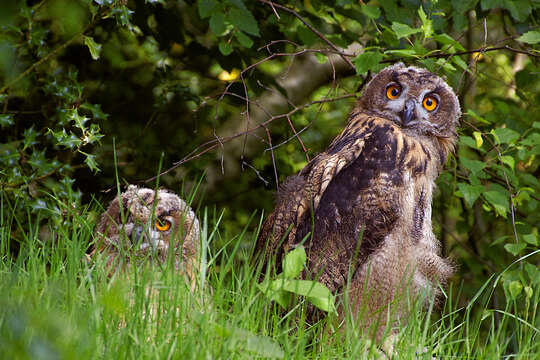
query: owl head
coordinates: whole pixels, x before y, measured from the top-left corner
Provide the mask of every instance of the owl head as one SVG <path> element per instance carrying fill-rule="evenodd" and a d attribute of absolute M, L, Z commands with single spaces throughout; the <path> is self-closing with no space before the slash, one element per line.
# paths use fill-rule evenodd
<path fill-rule="evenodd" d="M 444 142 L 451 142 L 452 148 L 457 136 L 456 129 L 461 112 L 458 99 L 451 87 L 440 77 L 425 69 L 412 66 L 406 66 L 402 63 L 397 63 L 382 70 L 367 84 L 363 94 L 359 101 L 360 107 L 366 112 L 392 121 L 411 135 L 419 135 L 434 136 Z"/>
<path fill-rule="evenodd" d="M 181 199 L 176 194 L 164 189 L 155 190 L 130 185 L 126 191 L 112 201 L 101 217 L 100 221 L 95 231 L 95 237 L 97 241 L 93 254 L 100 253 L 107 257 L 108 265 L 115 266 L 122 261 L 127 262 L 134 259 L 147 259 L 152 262 L 166 263 L 172 255 L 176 268 L 183 267 L 190 276 L 195 269 L 200 249 L 200 236 L 199 223 L 192 209 Z"/>

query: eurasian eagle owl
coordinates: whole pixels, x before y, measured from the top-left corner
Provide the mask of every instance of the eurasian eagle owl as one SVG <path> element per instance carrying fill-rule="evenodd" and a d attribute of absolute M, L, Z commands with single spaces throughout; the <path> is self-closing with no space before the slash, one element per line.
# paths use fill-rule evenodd
<path fill-rule="evenodd" d="M 278 269 L 284 254 L 302 242 L 306 248 L 308 264 L 303 277 L 317 279 L 338 295 L 348 290 L 349 305 L 354 315 L 363 318 L 363 327 L 376 326 L 378 335 L 386 327 L 388 305 L 394 315 L 393 320 L 405 311 L 406 293 L 416 295 L 425 290 L 436 296 L 440 293 L 438 282 L 444 284 L 453 271 L 450 262 L 440 257 L 439 245 L 432 230 L 431 205 L 435 182 L 457 139 L 456 127 L 461 113 L 457 97 L 444 80 L 427 70 L 398 63 L 382 70 L 370 81 L 350 114 L 346 127 L 332 142 L 326 150 L 315 157 L 296 175 L 289 177 L 279 189 L 274 211 L 267 217 L 257 242 L 257 251 L 263 254 L 265 262 L 276 261 Z M 342 305 L 339 312 L 343 317 L 344 309 Z"/>
<path fill-rule="evenodd" d="M 126 191 L 114 199 L 103 214 L 95 231 L 96 245 L 92 255 L 99 253 L 107 257 L 107 264 L 112 269 L 133 259 L 161 263 L 166 263 L 171 255 L 175 268 L 185 271 L 193 282 L 199 261 L 200 245 L 200 233 L 199 222 L 192 209 L 181 199 L 176 194 L 164 189 L 160 189 L 156 192 L 152 189 L 137 187 L 131 184 Z"/>

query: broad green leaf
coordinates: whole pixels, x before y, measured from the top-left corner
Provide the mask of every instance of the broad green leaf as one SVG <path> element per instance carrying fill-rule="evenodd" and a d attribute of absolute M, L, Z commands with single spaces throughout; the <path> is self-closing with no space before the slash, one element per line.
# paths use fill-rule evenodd
<path fill-rule="evenodd" d="M 302 24 L 301 24 L 296 27 L 296 32 L 298 36 L 304 45 L 309 46 L 313 45 L 313 44 L 319 40 L 319 37 L 309 29 L 307 28 Z"/>
<path fill-rule="evenodd" d="M 237 8 L 230 9 L 228 17 L 231 23 L 239 29 L 249 34 L 256 36 L 260 36 L 259 29 L 256 19 L 253 16 L 248 10 Z"/>
<path fill-rule="evenodd" d="M 365 75 L 369 71 L 378 71 L 382 67 L 380 63 L 383 57 L 382 53 L 376 52 L 365 52 L 358 55 L 353 61 L 356 68 L 357 74 L 361 75 Z"/>
<path fill-rule="evenodd" d="M 326 286 L 316 281 L 304 280 L 292 280 L 288 279 L 283 282 L 283 289 L 296 294 L 308 297 L 313 304 L 320 309 L 327 312 L 335 312 L 334 296 Z M 316 298 L 315 302 L 311 301 Z"/>
<path fill-rule="evenodd" d="M 95 42 L 93 38 L 88 36 L 83 36 L 84 38 L 84 43 L 88 48 L 90 52 L 91 56 L 93 60 L 98 60 L 100 56 L 101 48 L 102 50 L 102 45 Z"/>
<path fill-rule="evenodd" d="M 219 3 L 215 0 L 199 0 L 197 4 L 200 17 L 203 19 L 211 16 L 219 7 Z"/>
<path fill-rule="evenodd" d="M 535 234 L 530 233 L 532 234 L 527 234 L 522 236 L 522 237 L 525 242 L 534 246 L 537 246 L 538 244 L 538 236 Z"/>
<path fill-rule="evenodd" d="M 295 249 L 287 253 L 284 258 L 283 263 L 283 274 L 285 278 L 291 279 L 295 278 L 300 275 L 303 269 L 307 259 L 305 250 L 303 246 L 300 246 Z"/>
<path fill-rule="evenodd" d="M 513 281 L 509 283 L 508 289 L 512 298 L 512 300 L 515 300 L 523 290 L 523 286 L 520 281 Z"/>
<path fill-rule="evenodd" d="M 505 164 L 509 166 L 514 171 L 515 161 L 513 157 L 508 155 L 503 155 L 505 156 L 501 156 L 501 161 Z"/>
<path fill-rule="evenodd" d="M 406 57 L 412 57 L 419 58 L 419 57 L 415 50 L 411 49 L 399 49 L 395 50 L 389 50 L 385 51 L 385 54 L 390 54 L 395 56 Z"/>
<path fill-rule="evenodd" d="M 535 44 L 540 43 L 540 31 L 529 31 L 525 33 L 516 39 L 518 41 L 530 44 Z"/>
<path fill-rule="evenodd" d="M 377 19 L 380 17 L 381 13 L 379 7 L 378 7 L 371 5 L 362 5 L 361 8 L 361 12 L 368 17 L 372 19 Z"/>
<path fill-rule="evenodd" d="M 491 131 L 492 135 L 493 133 L 497 136 L 494 136 L 495 140 L 500 144 L 508 144 L 513 142 L 519 139 L 520 135 L 519 133 L 511 129 L 507 128 L 496 128 Z"/>
<path fill-rule="evenodd" d="M 464 199 L 467 205 L 471 208 L 476 200 L 484 191 L 484 187 L 481 185 L 471 185 L 464 183 L 461 183 L 461 182 L 457 184 L 459 190 L 463 196 Z"/>
<path fill-rule="evenodd" d="M 514 256 L 517 256 L 520 252 L 526 248 L 526 244 L 522 243 L 510 243 L 504 245 L 505 250 L 510 253 Z"/>
<path fill-rule="evenodd" d="M 495 208 L 496 213 L 506 218 L 507 214 L 509 210 L 509 199 L 506 194 L 500 191 L 494 190 L 483 193 L 484 198 Z"/>
<path fill-rule="evenodd" d="M 247 351 L 255 354 L 258 356 L 266 358 L 277 358 L 281 359 L 284 358 L 284 352 L 276 341 L 270 337 L 263 335 L 256 335 L 244 330 L 241 332 L 237 332 L 240 339 L 245 339 L 246 343 L 245 346 Z"/>
<path fill-rule="evenodd" d="M 218 35 L 218 36 L 223 34 L 226 30 L 225 21 L 225 15 L 221 12 L 215 12 L 211 17 L 209 22 L 210 28 L 214 34 Z"/>
<path fill-rule="evenodd" d="M 253 44 L 253 40 L 248 36 L 242 32 L 240 31 L 236 31 L 234 34 L 237 39 L 242 46 L 246 48 L 251 48 Z"/>
<path fill-rule="evenodd" d="M 529 263 L 525 263 L 525 269 L 530 279 L 533 284 L 534 285 L 538 283 L 540 283 L 540 269 L 538 269 L 538 267 L 534 265 Z"/>
<path fill-rule="evenodd" d="M 457 41 L 448 35 L 443 33 L 444 34 L 435 34 L 431 37 L 438 42 L 444 45 L 451 46 L 455 49 L 459 51 L 465 51 L 465 48 Z"/>
<path fill-rule="evenodd" d="M 226 56 L 232 53 L 233 49 L 230 43 L 224 40 L 223 40 L 219 43 L 218 47 L 221 53 Z"/>
<path fill-rule="evenodd" d="M 287 308 L 291 301 L 291 293 L 284 290 L 283 285 L 284 279 L 280 277 L 275 280 L 266 280 L 259 284 L 257 286 L 269 300 L 274 301 L 284 308 Z"/>
<path fill-rule="evenodd" d="M 460 136 L 459 140 L 459 143 L 467 146 L 473 149 L 477 148 L 476 143 L 474 139 L 468 136 Z"/>
<path fill-rule="evenodd" d="M 472 109 L 468 109 L 467 113 L 465 114 L 472 117 L 476 120 L 481 123 L 486 124 L 491 124 L 491 122 L 479 115 L 474 111 Z"/>
<path fill-rule="evenodd" d="M 486 163 L 482 161 L 468 159 L 464 157 L 460 157 L 460 163 L 467 169 L 471 171 L 475 175 L 480 172 L 486 167 Z"/>
<path fill-rule="evenodd" d="M 396 22 L 392 22 L 392 29 L 395 33 L 398 38 L 408 37 L 409 36 L 416 33 L 422 32 L 422 29 L 414 28 L 412 28 L 408 25 Z"/>

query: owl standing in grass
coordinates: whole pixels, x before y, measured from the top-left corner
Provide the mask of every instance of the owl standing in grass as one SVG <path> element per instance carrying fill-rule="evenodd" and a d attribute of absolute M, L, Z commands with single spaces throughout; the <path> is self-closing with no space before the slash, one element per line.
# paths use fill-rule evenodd
<path fill-rule="evenodd" d="M 350 115 L 345 129 L 337 136 L 326 150 L 314 158 L 297 174 L 288 178 L 278 191 L 275 208 L 265 221 L 256 248 L 266 263 L 275 262 L 278 271 L 283 257 L 288 251 L 303 243 L 306 248 L 308 263 L 302 277 L 319 280 L 335 294 L 347 295 L 348 304 L 339 306 L 341 318 L 347 310 L 360 320 L 364 329 L 372 328 L 379 339 L 387 326 L 406 314 L 407 300 L 426 292 L 435 297 L 441 294 L 439 285 L 444 284 L 453 271 L 451 263 L 440 256 L 439 244 L 432 230 L 431 206 L 435 183 L 457 139 L 456 129 L 461 112 L 457 97 L 444 80 L 427 70 L 398 63 L 382 70 L 369 82 Z"/>
<path fill-rule="evenodd" d="M 195 214 L 188 204 L 173 193 L 163 189 L 156 190 L 130 185 L 126 191 L 112 201 L 101 217 L 100 221 L 95 231 L 96 245 L 91 256 L 100 254 L 106 258 L 107 265 L 112 271 L 120 265 L 132 262 L 148 261 L 154 264 L 163 264 L 171 261 L 178 270 L 185 271 L 191 281 L 195 281 L 196 273 L 198 268 L 200 252 L 200 229 L 198 220 Z"/>

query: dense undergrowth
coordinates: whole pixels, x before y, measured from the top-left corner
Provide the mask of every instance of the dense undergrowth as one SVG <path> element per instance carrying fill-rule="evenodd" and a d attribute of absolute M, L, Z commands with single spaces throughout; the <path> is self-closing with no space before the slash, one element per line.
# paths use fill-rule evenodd
<path fill-rule="evenodd" d="M 118 273 L 109 278 L 103 263 L 88 263 L 86 253 L 93 242 L 91 209 L 84 209 L 63 226 L 51 228 L 46 232 L 29 219 L 15 219 L 6 202 L 2 201 L 0 244 L 1 251 L 0 274 L 0 358 L 7 359 L 175 359 L 286 358 L 290 359 L 317 358 L 386 358 L 372 340 L 360 334 L 354 322 L 348 320 L 337 333 L 328 331 L 334 320 L 329 317 L 314 325 L 304 323 L 305 302 L 300 298 L 286 311 L 268 300 L 257 286 L 261 270 L 250 261 L 255 234 L 247 231 L 227 239 L 221 238 L 218 214 L 203 217 L 203 243 L 207 245 L 208 256 L 202 267 L 200 286 L 191 291 L 183 276 L 173 269 L 143 266 Z M 400 324 L 395 351 L 398 359 L 452 359 L 499 359 L 503 358 L 534 359 L 540 355 L 538 304 L 540 295 L 538 272 L 525 297 L 509 301 L 505 304 L 493 304 L 493 290 L 501 285 L 501 273 L 492 276 L 464 306 L 460 300 L 461 283 L 452 283 L 446 294 L 446 302 L 439 312 L 430 306 L 422 311 L 416 304 L 406 323 Z M 9 253 L 11 234 L 16 232 L 24 238 L 16 258 Z M 519 259 L 510 267 L 520 267 L 523 263 Z"/>

